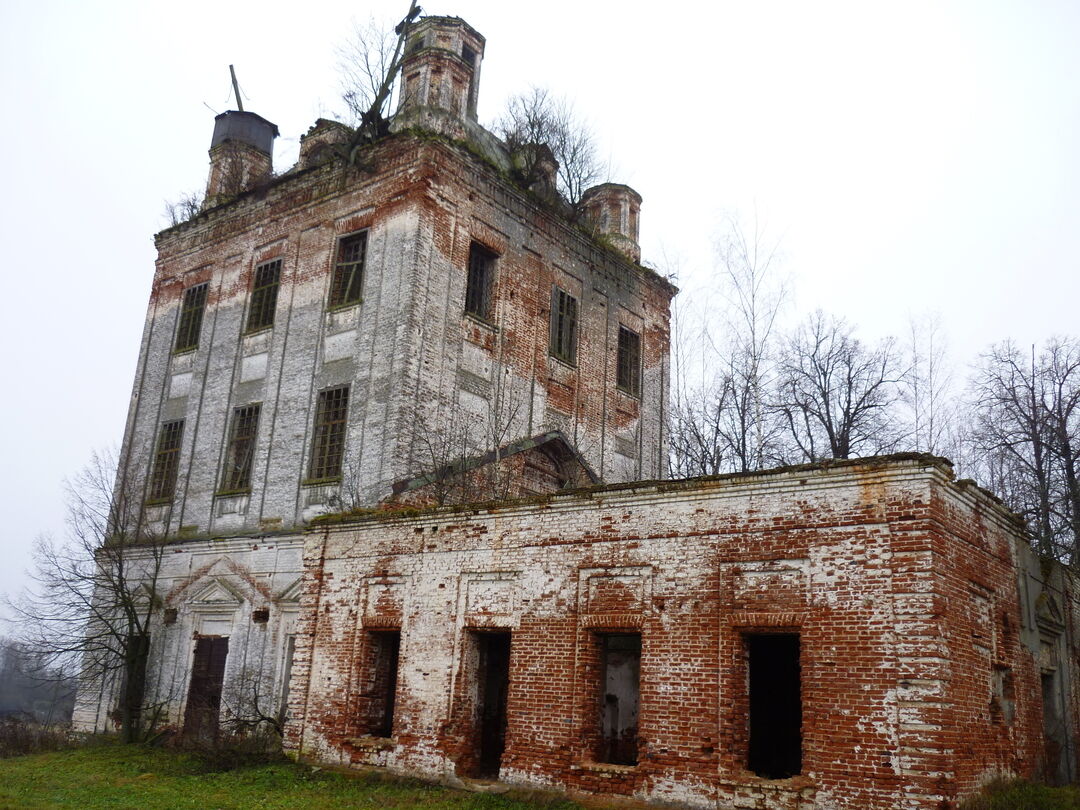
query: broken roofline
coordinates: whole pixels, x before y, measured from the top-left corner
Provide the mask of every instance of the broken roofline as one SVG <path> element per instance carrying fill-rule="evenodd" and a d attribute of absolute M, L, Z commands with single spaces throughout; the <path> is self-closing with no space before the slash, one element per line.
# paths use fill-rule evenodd
<path fill-rule="evenodd" d="M 657 269 L 632 260 L 623 254 L 606 246 L 603 241 L 542 203 L 532 194 L 513 181 L 469 142 L 455 139 L 427 129 L 413 128 L 390 134 L 364 147 L 374 159 L 381 157 L 381 151 L 427 145 L 441 148 L 442 152 L 467 161 L 482 173 L 484 180 L 512 193 L 515 201 L 534 213 L 544 217 L 570 241 L 583 245 L 583 250 L 590 250 L 658 285 L 673 299 L 680 289 Z M 340 158 L 301 167 L 298 163 L 288 170 L 237 194 L 227 201 L 203 210 L 189 219 L 161 230 L 154 237 L 160 260 L 171 241 L 195 229 L 218 226 L 234 217 L 243 217 L 247 206 L 259 202 L 271 195 L 295 191 L 322 173 L 332 178 L 351 172 L 356 179 L 366 175 Z M 232 238 L 236 231 L 227 229 L 221 236 L 210 236 L 210 242 Z M 327 184 L 324 196 L 328 197 L 338 193 L 341 189 Z M 328 119 L 317 119 L 327 122 L 349 129 L 348 125 Z M 310 203 L 296 203 L 297 209 Z"/>
<path fill-rule="evenodd" d="M 885 455 L 851 459 L 831 459 L 807 464 L 783 466 L 760 471 L 668 480 L 646 480 L 588 486 L 520 498 L 426 507 L 414 507 L 391 511 L 375 508 L 318 516 L 311 521 L 308 531 L 331 525 L 390 521 L 421 516 L 484 511 L 501 511 L 541 504 L 565 503 L 572 500 L 593 500 L 608 495 L 624 494 L 639 497 L 651 494 L 661 495 L 676 492 L 708 491 L 754 485 L 761 494 L 767 488 L 804 485 L 812 475 L 821 484 L 842 485 L 844 476 L 852 474 L 897 475 L 926 472 L 935 476 L 958 497 L 973 503 L 982 502 L 999 522 L 1013 530 L 1023 533 L 1024 520 L 1007 508 L 999 498 L 970 479 L 955 480 L 952 462 L 946 458 L 925 453 L 905 452 Z"/>
<path fill-rule="evenodd" d="M 547 446 L 551 445 L 555 449 L 560 450 L 564 459 L 574 460 L 579 464 L 594 485 L 602 483 L 599 478 L 561 430 L 553 430 L 531 437 L 523 438 L 481 455 L 461 459 L 430 472 L 397 481 L 392 486 L 392 495 L 396 496 L 473 470 L 491 463 L 499 461 L 531 449 L 539 449 L 547 452 Z"/>

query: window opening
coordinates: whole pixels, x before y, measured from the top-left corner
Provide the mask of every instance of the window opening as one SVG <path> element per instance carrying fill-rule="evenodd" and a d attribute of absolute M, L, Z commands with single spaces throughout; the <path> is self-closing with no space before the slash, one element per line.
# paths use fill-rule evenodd
<path fill-rule="evenodd" d="M 201 637 L 196 639 L 191 679 L 185 712 L 184 729 L 185 734 L 195 739 L 212 739 L 217 737 L 225 667 L 228 651 L 228 637 Z"/>
<path fill-rule="evenodd" d="M 800 679 L 800 637 L 796 634 L 760 634 L 745 636 L 748 667 L 749 709 L 749 737 L 748 768 L 757 775 L 769 779 L 783 779 L 799 774 L 802 769 L 802 743 L 801 736 L 802 714 Z"/>
<path fill-rule="evenodd" d="M 174 351 L 181 352 L 193 349 L 198 346 L 203 316 L 208 290 L 208 282 L 187 289 L 184 293 Z"/>
<path fill-rule="evenodd" d="M 601 742 L 598 761 L 615 764 L 636 765 L 638 756 L 638 729 L 640 692 L 641 635 L 636 634 L 604 634 L 600 636 L 601 668 Z"/>
<path fill-rule="evenodd" d="M 640 342 L 640 335 L 620 324 L 618 336 L 617 363 L 617 388 L 635 396 L 640 396 L 641 373 L 640 368 L 641 359 Z"/>
<path fill-rule="evenodd" d="M 550 334 L 550 353 L 557 358 L 571 364 L 576 364 L 576 326 L 578 310 L 578 300 L 560 288 L 554 287 L 552 295 Z"/>
<path fill-rule="evenodd" d="M 490 296 L 493 280 L 496 255 L 476 242 L 472 242 L 470 248 L 468 273 L 467 278 L 465 312 L 485 320 L 490 320 Z"/>
<path fill-rule="evenodd" d="M 149 501 L 163 501 L 171 499 L 175 490 L 184 420 L 162 423 L 159 433 L 151 476 Z"/>
<path fill-rule="evenodd" d="M 400 631 L 396 630 L 367 631 L 362 670 L 362 683 L 359 704 L 359 722 L 361 733 L 377 737 L 392 737 L 400 650 Z"/>
<path fill-rule="evenodd" d="M 341 473 L 347 417 L 349 388 L 344 386 L 319 392 L 315 419 L 313 449 L 309 473 L 310 480 L 318 480 L 338 478 Z"/>
<path fill-rule="evenodd" d="M 238 492 L 250 489 L 254 450 L 261 405 L 256 404 L 234 409 L 223 479 L 223 492 Z"/>
<path fill-rule="evenodd" d="M 226 450 L 224 483 L 222 483 L 222 492 L 239 492 L 252 488 L 252 460 L 255 455 L 255 436 L 259 426 L 259 405 L 248 405 L 232 411 L 232 429 L 229 435 L 229 445 Z"/>
<path fill-rule="evenodd" d="M 360 302 L 361 296 L 366 250 L 367 231 L 342 238 L 339 242 L 329 301 L 331 307 L 342 306 Z"/>
<path fill-rule="evenodd" d="M 252 332 L 271 327 L 274 323 L 280 280 L 282 261 L 279 259 L 256 266 L 251 301 L 246 328 L 246 332 Z"/>

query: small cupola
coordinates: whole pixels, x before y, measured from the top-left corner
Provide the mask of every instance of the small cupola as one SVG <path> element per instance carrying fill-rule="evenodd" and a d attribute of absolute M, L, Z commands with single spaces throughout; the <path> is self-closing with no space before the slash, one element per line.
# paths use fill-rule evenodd
<path fill-rule="evenodd" d="M 406 54 L 401 67 L 401 89 L 395 125 L 399 127 L 407 120 L 408 125 L 418 124 L 442 133 L 459 137 L 464 130 L 464 121 L 476 123 L 479 78 L 486 40 L 459 17 L 423 17 L 415 26 L 406 45 Z"/>
<path fill-rule="evenodd" d="M 633 261 L 640 262 L 639 229 L 640 208 L 642 200 L 641 196 L 629 186 L 613 183 L 605 183 L 586 190 L 582 196 L 580 204 L 587 220 L 598 234 L 607 237 L 613 246 Z"/>
<path fill-rule="evenodd" d="M 210 169 L 204 206 L 210 207 L 251 188 L 272 174 L 272 156 L 274 139 L 279 135 L 278 127 L 255 113 L 235 110 L 223 112 L 216 117 L 210 152 Z"/>

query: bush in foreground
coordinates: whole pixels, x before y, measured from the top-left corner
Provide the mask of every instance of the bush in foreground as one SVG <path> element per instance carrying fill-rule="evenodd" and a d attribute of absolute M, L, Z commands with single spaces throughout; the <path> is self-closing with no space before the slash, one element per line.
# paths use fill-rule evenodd
<path fill-rule="evenodd" d="M 1015 780 L 996 780 L 986 786 L 982 793 L 965 801 L 961 806 L 961 810 L 1080 810 L 1080 788 L 1070 786 L 1057 788 Z"/>
<path fill-rule="evenodd" d="M 17 715 L 11 715 L 0 718 L 0 759 L 38 753 L 61 750 L 74 747 L 75 743 L 69 727 L 43 724 L 29 716 Z"/>

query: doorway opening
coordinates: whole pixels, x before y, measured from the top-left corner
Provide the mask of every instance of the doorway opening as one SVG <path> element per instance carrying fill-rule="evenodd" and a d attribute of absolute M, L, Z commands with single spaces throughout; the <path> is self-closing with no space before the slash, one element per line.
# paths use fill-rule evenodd
<path fill-rule="evenodd" d="M 749 709 L 749 736 L 748 769 L 765 779 L 783 779 L 799 774 L 802 769 L 802 741 L 801 736 L 802 714 L 800 679 L 800 639 L 798 634 L 750 634 L 745 636 L 748 667 Z"/>
<path fill-rule="evenodd" d="M 186 735 L 199 739 L 212 739 L 217 738 L 226 659 L 228 652 L 228 637 L 198 637 L 196 641 L 193 660 L 192 672 L 185 712 L 184 731 Z"/>
<path fill-rule="evenodd" d="M 359 699 L 359 712 L 358 722 L 360 733 L 376 737 L 391 737 L 393 732 L 401 636 L 400 630 L 381 630 L 366 632 L 361 675 L 362 683 Z"/>
<path fill-rule="evenodd" d="M 472 736 L 472 750 L 467 753 L 465 760 L 468 764 L 465 770 L 468 776 L 493 779 L 498 777 L 505 746 L 507 723 L 507 700 L 509 688 L 511 633 L 506 631 L 490 632 L 471 631 L 469 657 L 473 666 L 471 687 L 474 691 L 474 728 Z"/>

